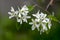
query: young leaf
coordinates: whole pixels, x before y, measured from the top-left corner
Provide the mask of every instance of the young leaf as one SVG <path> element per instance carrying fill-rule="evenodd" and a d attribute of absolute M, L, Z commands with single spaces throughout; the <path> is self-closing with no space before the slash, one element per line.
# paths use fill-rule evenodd
<path fill-rule="evenodd" d="M 33 10 L 35 6 L 28 6 L 30 12 L 31 11 Z"/>
<path fill-rule="evenodd" d="M 48 17 L 52 20 L 56 22 L 59 22 L 59 20 L 55 17 L 52 15 L 48 15 Z"/>

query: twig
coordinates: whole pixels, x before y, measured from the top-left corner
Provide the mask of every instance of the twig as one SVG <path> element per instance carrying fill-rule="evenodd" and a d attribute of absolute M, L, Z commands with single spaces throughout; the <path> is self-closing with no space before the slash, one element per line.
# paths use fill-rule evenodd
<path fill-rule="evenodd" d="M 46 12 L 49 14 L 51 13 L 49 12 L 48 11 L 43 9 L 42 7 L 37 4 L 35 4 L 34 7 L 37 7 Z"/>
<path fill-rule="evenodd" d="M 37 7 L 41 9 L 49 14 L 51 13 L 49 12 L 48 11 L 44 9 L 33 1 L 31 1 L 35 4 L 34 7 Z M 51 3 L 50 1 L 49 6 Z"/>
<path fill-rule="evenodd" d="M 51 6 L 54 0 L 50 0 L 50 1 L 47 6 L 45 10 L 46 10 L 50 7 L 48 6 Z"/>

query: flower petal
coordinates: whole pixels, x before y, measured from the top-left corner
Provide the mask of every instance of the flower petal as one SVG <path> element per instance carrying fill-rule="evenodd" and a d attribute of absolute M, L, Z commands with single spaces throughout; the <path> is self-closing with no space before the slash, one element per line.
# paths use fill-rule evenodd
<path fill-rule="evenodd" d="M 9 20 L 10 19 L 15 16 L 9 16 Z"/>
<path fill-rule="evenodd" d="M 14 8 L 12 6 L 11 8 L 11 12 L 14 12 Z"/>
<path fill-rule="evenodd" d="M 21 10 L 21 11 L 25 11 L 29 9 L 26 7 L 28 6 L 24 5 Z"/>
<path fill-rule="evenodd" d="M 52 25 L 50 21 L 48 24 L 48 28 L 50 29 Z"/>
<path fill-rule="evenodd" d="M 10 12 L 7 13 L 10 15 L 12 15 L 12 13 Z"/>
<path fill-rule="evenodd" d="M 48 31 L 47 30 L 46 24 L 42 24 L 43 30 L 44 30 Z"/>
<path fill-rule="evenodd" d="M 34 24 L 33 26 L 32 24 L 32 30 L 36 29 L 35 28 Z"/>

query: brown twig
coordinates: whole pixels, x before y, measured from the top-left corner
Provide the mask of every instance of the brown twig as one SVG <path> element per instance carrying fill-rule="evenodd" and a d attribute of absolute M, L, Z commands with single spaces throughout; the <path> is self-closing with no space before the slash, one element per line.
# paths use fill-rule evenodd
<path fill-rule="evenodd" d="M 48 14 L 50 14 L 50 12 L 42 8 L 41 6 L 38 5 L 38 4 L 35 4 L 34 7 L 39 7 L 42 10 L 48 13 Z M 48 5 L 50 5 L 52 2 L 51 1 L 53 1 L 51 0 Z M 31 1 L 35 3 L 34 1 Z M 47 7 L 46 9 L 48 9 Z M 48 7 L 48 6 L 47 6 Z"/>
<path fill-rule="evenodd" d="M 45 10 L 40 6 L 37 4 L 35 4 L 34 7 L 37 7 L 42 10 L 48 13 L 49 15 L 50 13 L 50 12 L 46 10 Z"/>
<path fill-rule="evenodd" d="M 50 1 L 47 6 L 45 10 L 47 10 L 49 7 L 50 6 L 52 5 L 54 0 L 50 0 Z"/>

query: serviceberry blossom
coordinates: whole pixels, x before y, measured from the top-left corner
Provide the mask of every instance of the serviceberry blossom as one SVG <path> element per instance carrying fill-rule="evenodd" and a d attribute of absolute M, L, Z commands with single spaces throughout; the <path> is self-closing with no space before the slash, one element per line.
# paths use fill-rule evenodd
<path fill-rule="evenodd" d="M 32 17 L 28 15 L 29 11 L 29 8 L 25 5 L 20 9 L 18 6 L 18 10 L 15 11 L 13 7 L 11 7 L 11 11 L 7 13 L 10 15 L 9 18 L 10 19 L 14 17 L 17 19 L 17 23 L 18 21 L 21 25 L 23 22 L 26 22 L 27 24 L 28 20 L 26 20 L 30 18 L 32 19 L 30 20 L 33 21 L 28 23 L 33 26 L 32 27 L 31 26 L 32 30 L 38 29 L 36 30 L 40 31 L 40 35 L 43 31 L 44 32 L 51 28 L 52 24 L 51 25 L 51 21 L 47 16 L 47 14 L 44 14 L 42 11 L 41 14 L 39 9 L 38 12 L 36 14 L 32 14 L 33 17 L 35 17 L 35 18 L 31 18 Z"/>
<path fill-rule="evenodd" d="M 33 31 L 36 27 L 37 28 L 39 32 L 39 28 L 40 24 L 38 24 L 36 20 L 32 19 L 32 20 L 33 21 L 28 24 L 32 25 L 32 29 Z"/>
<path fill-rule="evenodd" d="M 35 20 L 33 24 L 31 25 L 33 26 L 32 29 L 35 29 L 37 26 L 36 22 L 37 23 L 40 25 L 38 25 L 38 30 L 40 26 L 41 29 L 39 30 L 43 32 L 48 30 L 49 27 L 50 30 L 51 26 L 51 22 L 49 18 L 47 18 L 47 14 L 41 13 L 43 12 L 39 13 L 39 10 L 36 14 L 32 14 L 35 18 Z M 34 26 L 32 25 L 35 24 Z M 48 28 L 47 27 L 48 24 Z M 35 25 L 35 28 L 34 27 Z"/>
<path fill-rule="evenodd" d="M 18 23 L 19 21 L 21 25 L 22 23 L 22 21 L 27 23 L 27 19 L 31 18 L 32 17 L 28 16 L 29 10 L 27 6 L 25 5 L 20 9 L 18 6 L 18 11 L 15 11 L 13 7 L 11 7 L 11 12 L 8 12 L 9 16 L 10 14 L 9 19 L 12 19 L 10 18 L 15 17 L 17 20 Z"/>
<path fill-rule="evenodd" d="M 17 20 L 18 23 L 19 21 L 21 25 L 22 23 L 22 21 L 27 23 L 27 19 L 32 18 L 30 16 L 24 15 L 19 14 Z"/>
<path fill-rule="evenodd" d="M 18 8 L 19 14 L 26 15 L 29 13 L 29 10 L 27 6 L 25 4 L 22 8 L 21 10 L 18 6 Z"/>
<path fill-rule="evenodd" d="M 27 19 L 31 18 L 32 17 L 28 16 L 29 10 L 27 6 L 25 4 L 20 11 L 20 8 L 18 7 L 19 16 L 18 14 L 17 22 L 21 22 L 19 23 L 22 24 L 22 21 L 27 23 Z"/>
<path fill-rule="evenodd" d="M 11 7 L 11 12 L 8 12 L 9 16 L 10 14 L 9 19 L 11 19 L 13 17 L 17 17 L 18 13 L 18 11 L 15 11 L 13 7 Z"/>

